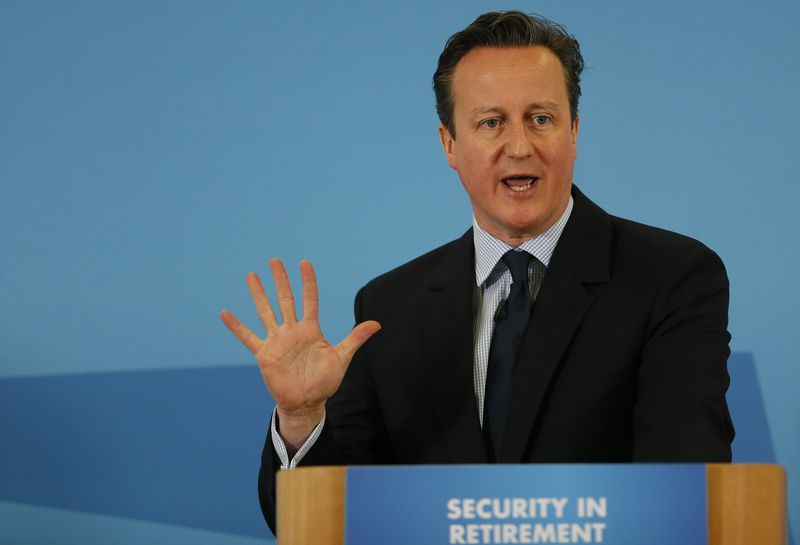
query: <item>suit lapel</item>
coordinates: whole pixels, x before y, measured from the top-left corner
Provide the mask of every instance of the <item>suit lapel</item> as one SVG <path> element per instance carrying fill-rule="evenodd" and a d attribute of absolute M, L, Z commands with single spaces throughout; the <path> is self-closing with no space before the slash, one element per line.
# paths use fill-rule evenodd
<path fill-rule="evenodd" d="M 608 281 L 611 241 L 611 223 L 607 214 L 588 200 L 577 188 L 573 188 L 574 208 L 551 260 L 536 301 L 526 335 L 523 340 L 514 374 L 510 415 L 506 430 L 501 462 L 517 463 L 522 462 L 550 382 L 564 354 L 592 303 L 593 297 L 583 284 Z"/>
<path fill-rule="evenodd" d="M 475 288 L 474 271 L 474 250 L 472 229 L 454 243 L 428 284 L 427 300 L 421 322 L 422 348 L 427 368 L 426 372 L 428 395 L 454 463 L 486 463 L 488 459 L 481 429 L 474 393 L 473 366 L 473 329 L 474 325 L 472 299 Z"/>

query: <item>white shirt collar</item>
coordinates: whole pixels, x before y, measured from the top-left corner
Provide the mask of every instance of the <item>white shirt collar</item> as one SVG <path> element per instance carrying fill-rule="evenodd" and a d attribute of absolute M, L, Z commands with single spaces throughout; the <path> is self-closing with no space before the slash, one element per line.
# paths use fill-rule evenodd
<path fill-rule="evenodd" d="M 475 252 L 475 274 L 477 286 L 483 285 L 502 256 L 508 251 L 515 248 L 494 237 L 480 227 L 473 215 L 473 233 Z M 573 200 L 571 196 L 565 210 L 559 218 L 549 229 L 537 236 L 522 243 L 517 249 L 526 251 L 535 257 L 546 266 L 548 266 L 554 250 L 573 208 Z"/>

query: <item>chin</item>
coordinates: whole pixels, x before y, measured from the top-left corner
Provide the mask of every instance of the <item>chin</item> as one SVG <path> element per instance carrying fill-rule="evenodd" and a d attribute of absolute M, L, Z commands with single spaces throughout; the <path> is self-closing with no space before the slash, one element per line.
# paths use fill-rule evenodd
<path fill-rule="evenodd" d="M 537 227 L 541 224 L 541 218 L 528 216 L 523 218 L 518 217 L 509 219 L 506 224 L 506 228 L 507 232 L 512 233 L 516 236 L 524 236 L 537 231 Z"/>

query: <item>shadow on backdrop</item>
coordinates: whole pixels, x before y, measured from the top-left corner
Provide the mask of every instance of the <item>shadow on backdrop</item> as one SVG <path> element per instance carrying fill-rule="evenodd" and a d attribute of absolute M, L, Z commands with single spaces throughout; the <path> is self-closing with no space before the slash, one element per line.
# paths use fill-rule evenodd
<path fill-rule="evenodd" d="M 733 461 L 741 463 L 776 463 L 776 457 L 763 400 L 761 388 L 756 371 L 754 358 L 751 353 L 733 353 L 729 359 L 728 366 L 731 382 L 727 397 L 729 407 L 736 431 L 736 435 L 733 445 Z"/>

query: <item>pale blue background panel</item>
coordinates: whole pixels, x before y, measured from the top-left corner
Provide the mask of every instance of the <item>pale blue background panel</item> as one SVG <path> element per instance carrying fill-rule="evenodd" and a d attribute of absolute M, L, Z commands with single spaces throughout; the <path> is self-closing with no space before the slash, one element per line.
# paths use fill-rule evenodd
<path fill-rule="evenodd" d="M 352 298 L 368 279 L 464 232 L 472 219 L 467 198 L 439 148 L 430 79 L 445 39 L 486 9 L 532 9 L 562 22 L 579 37 L 586 58 L 576 180 L 588 196 L 612 213 L 688 234 L 704 241 L 724 258 L 731 281 L 732 411 L 739 432 L 734 446 L 737 460 L 778 462 L 788 468 L 790 512 L 795 533 L 800 521 L 800 368 L 797 357 L 800 183 L 795 165 L 800 154 L 800 70 L 800 3 L 793 0 L 633 2 L 620 1 L 430 2 L 213 1 L 73 2 L 3 0 L 0 4 L 0 272 L 0 491 L 0 543 L 55 542 L 46 531 L 75 521 L 76 528 L 113 526 L 120 532 L 200 532 L 269 540 L 256 503 L 255 474 L 271 403 L 248 354 L 219 322 L 218 311 L 228 307 L 253 327 L 258 323 L 243 280 L 249 270 L 265 271 L 268 257 L 284 257 L 295 281 L 300 258 L 313 260 L 320 280 L 322 326 L 335 342 L 352 327 Z M 8 525 L 24 508 L 33 526 Z"/>

